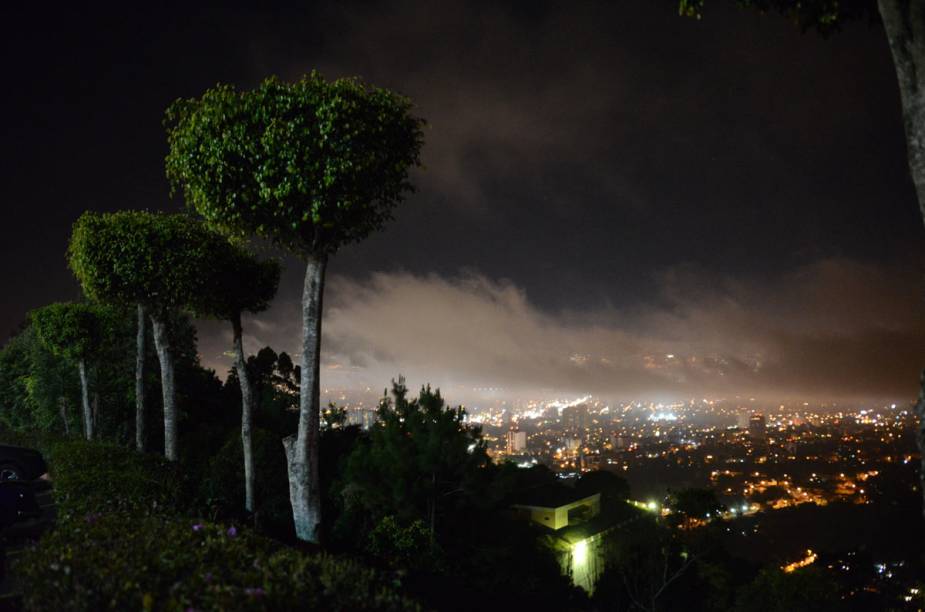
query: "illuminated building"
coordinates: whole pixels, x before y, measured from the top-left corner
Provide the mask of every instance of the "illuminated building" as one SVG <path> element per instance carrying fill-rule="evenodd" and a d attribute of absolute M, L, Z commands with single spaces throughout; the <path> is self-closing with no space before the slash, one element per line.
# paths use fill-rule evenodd
<path fill-rule="evenodd" d="M 561 414 L 563 427 L 569 430 L 584 431 L 589 427 L 591 423 L 589 410 L 587 404 L 578 404 L 580 405 L 568 406 L 563 409 Z"/>
<path fill-rule="evenodd" d="M 541 525 L 556 530 L 585 521 L 598 515 L 600 511 L 600 493 L 583 498 L 570 488 L 564 486 L 550 487 L 538 487 L 520 496 L 519 502 L 511 506 L 515 513 Z"/>
<path fill-rule="evenodd" d="M 752 414 L 749 420 L 748 427 L 749 437 L 756 441 L 763 441 L 766 439 L 767 431 L 766 420 L 763 414 Z"/>
<path fill-rule="evenodd" d="M 574 584 L 592 594 L 594 585 L 604 568 L 603 552 L 604 536 L 616 527 L 611 522 L 607 522 L 600 514 L 600 493 L 584 497 L 569 487 L 560 485 L 539 487 L 524 492 L 512 509 L 516 515 L 540 525 L 549 530 L 558 553 L 559 562 L 563 573 L 570 576 Z"/>
<path fill-rule="evenodd" d="M 511 455 L 520 453 L 526 450 L 526 432 L 522 431 L 509 431 L 507 434 L 507 453 Z"/>

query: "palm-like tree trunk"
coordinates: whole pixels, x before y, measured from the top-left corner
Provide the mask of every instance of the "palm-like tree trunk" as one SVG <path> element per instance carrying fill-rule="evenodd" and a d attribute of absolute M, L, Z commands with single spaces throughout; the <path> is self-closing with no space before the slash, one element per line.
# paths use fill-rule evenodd
<path fill-rule="evenodd" d="M 236 313 L 232 318 L 234 351 L 235 355 L 235 368 L 238 376 L 242 399 L 242 408 L 241 431 L 245 480 L 245 509 L 253 514 L 255 506 L 254 494 L 255 484 L 255 476 L 253 452 L 252 431 L 253 407 L 253 392 L 246 366 L 246 359 L 243 344 L 243 334 L 240 313 Z"/>
<path fill-rule="evenodd" d="M 69 436 L 69 425 L 67 415 L 67 403 L 66 398 L 62 397 L 59 400 L 59 405 L 60 415 L 63 422 L 65 436 Z"/>
<path fill-rule="evenodd" d="M 925 4 L 919 0 L 879 0 L 879 11 L 883 21 L 897 74 L 907 143 L 908 160 L 912 178 L 916 188 L 921 214 L 925 223 Z"/>
<path fill-rule="evenodd" d="M 92 440 L 93 436 L 93 422 L 89 398 L 88 380 L 87 376 L 85 360 L 81 358 L 78 362 L 78 366 L 81 385 L 81 396 L 85 436 L 87 440 Z"/>
<path fill-rule="evenodd" d="M 326 262 L 326 255 L 308 257 L 303 287 L 302 306 L 303 339 L 301 357 L 300 406 L 298 433 L 283 440 L 287 459 L 290 495 L 296 534 L 300 540 L 317 543 L 319 539 L 319 526 L 321 522 L 321 498 L 319 468 L 320 423 L 319 372 L 323 291 Z"/>
<path fill-rule="evenodd" d="M 164 456 L 171 461 L 178 461 L 178 434 L 174 363 L 168 334 L 165 323 L 160 319 L 151 315 L 152 329 L 156 350 L 160 364 L 163 401 L 164 431 Z"/>

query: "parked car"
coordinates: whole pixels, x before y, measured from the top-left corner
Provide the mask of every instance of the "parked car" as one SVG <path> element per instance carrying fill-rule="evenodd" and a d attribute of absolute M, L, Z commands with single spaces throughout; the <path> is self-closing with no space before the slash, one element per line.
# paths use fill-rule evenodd
<path fill-rule="evenodd" d="M 47 473 L 47 465 L 41 453 L 37 450 L 14 446 L 0 445 L 0 482 L 7 481 L 31 481 L 37 479 Z"/>

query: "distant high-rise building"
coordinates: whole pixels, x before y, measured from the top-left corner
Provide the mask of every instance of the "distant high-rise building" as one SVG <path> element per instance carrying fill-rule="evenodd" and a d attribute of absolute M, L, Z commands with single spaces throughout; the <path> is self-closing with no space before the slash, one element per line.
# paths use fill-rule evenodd
<path fill-rule="evenodd" d="M 368 429 L 374 425 L 378 419 L 376 410 L 358 407 L 348 409 L 347 414 L 347 425 L 358 425 L 364 430 Z"/>
<path fill-rule="evenodd" d="M 512 455 L 524 452 L 526 449 L 526 432 L 522 431 L 509 431 L 507 434 L 507 453 Z"/>
<path fill-rule="evenodd" d="M 764 440 L 767 434 L 766 421 L 764 415 L 756 413 L 752 415 L 749 421 L 748 428 L 749 436 L 754 440 Z"/>
<path fill-rule="evenodd" d="M 565 428 L 580 431 L 586 431 L 590 426 L 590 413 L 587 405 L 583 404 L 572 406 L 568 406 L 562 410 L 562 423 Z"/>
<path fill-rule="evenodd" d="M 750 420 L 750 414 L 746 413 L 739 413 L 737 416 L 737 426 L 739 429 L 744 431 L 748 429 Z"/>
<path fill-rule="evenodd" d="M 612 446 L 614 450 L 625 450 L 632 444 L 632 440 L 626 436 L 611 434 L 610 438 Z"/>

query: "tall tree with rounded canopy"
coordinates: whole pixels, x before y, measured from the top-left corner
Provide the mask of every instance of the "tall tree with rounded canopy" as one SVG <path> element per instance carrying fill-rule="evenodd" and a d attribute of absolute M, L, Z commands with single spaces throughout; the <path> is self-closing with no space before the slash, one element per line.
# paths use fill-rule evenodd
<path fill-rule="evenodd" d="M 738 5 L 766 12 L 773 9 L 791 19 L 804 30 L 817 29 L 823 36 L 833 33 L 846 21 L 865 18 L 875 22 L 879 16 L 885 31 L 897 75 L 906 137 L 909 168 L 916 192 L 922 218 L 925 224 L 925 0 L 735 0 Z M 919 424 L 916 437 L 922 460 L 920 487 L 923 498 L 923 516 L 925 516 L 925 402 L 919 402 L 916 407 Z M 700 18 L 706 0 L 679 0 L 679 9 L 682 15 Z M 922 392 L 925 396 L 925 371 L 922 377 Z"/>
<path fill-rule="evenodd" d="M 87 362 L 101 343 L 105 327 L 104 314 L 100 308 L 84 303 L 65 302 L 67 303 L 54 303 L 31 312 L 31 320 L 38 337 L 42 343 L 53 355 L 73 361 L 77 364 L 80 379 L 82 412 L 85 436 L 88 441 L 93 439 L 93 421 L 89 398 L 89 388 L 87 370 Z"/>
<path fill-rule="evenodd" d="M 231 243 L 223 237 L 215 235 L 206 248 L 210 266 L 204 273 L 204 287 L 194 301 L 193 309 L 198 315 L 225 320 L 231 322 L 233 333 L 234 364 L 242 396 L 241 432 L 244 463 L 245 485 L 245 507 L 248 512 L 255 512 L 254 494 L 256 477 L 254 468 L 252 430 L 254 402 L 254 389 L 247 370 L 247 362 L 243 345 L 242 312 L 258 313 L 266 310 L 276 293 L 280 277 L 280 264 L 274 260 L 261 261 L 244 248 Z"/>
<path fill-rule="evenodd" d="M 408 170 L 419 164 L 423 121 L 411 114 L 411 101 L 389 91 L 365 85 L 359 79 L 340 79 L 329 83 L 315 71 L 292 84 L 270 77 L 253 90 L 240 92 L 227 85 L 218 85 L 198 99 L 178 100 L 166 112 L 169 148 L 165 169 L 173 186 L 181 188 L 187 202 L 211 224 L 230 234 L 242 236 L 256 234 L 292 251 L 306 262 L 302 300 L 302 332 L 299 433 L 283 439 L 288 465 L 291 501 L 297 537 L 317 543 L 321 512 L 319 473 L 319 368 L 323 288 L 327 260 L 343 245 L 363 239 L 391 218 L 394 208 L 412 188 Z"/>
<path fill-rule="evenodd" d="M 185 308 L 201 288 L 203 269 L 206 263 L 203 254 L 209 232 L 202 224 L 184 215 L 130 211 L 102 214 L 87 211 L 79 218 L 74 226 L 69 247 L 69 264 L 87 296 L 98 301 L 129 306 L 139 306 L 139 314 L 147 313 L 150 319 L 161 371 L 164 420 L 164 454 L 167 459 L 176 461 L 178 457 L 178 434 L 176 392 L 174 380 L 174 361 L 167 324 L 167 315 Z M 144 440 L 144 405 L 136 404 L 136 443 Z M 143 367 L 143 329 L 139 329 L 138 364 Z M 136 371 L 136 382 L 142 373 Z"/>

